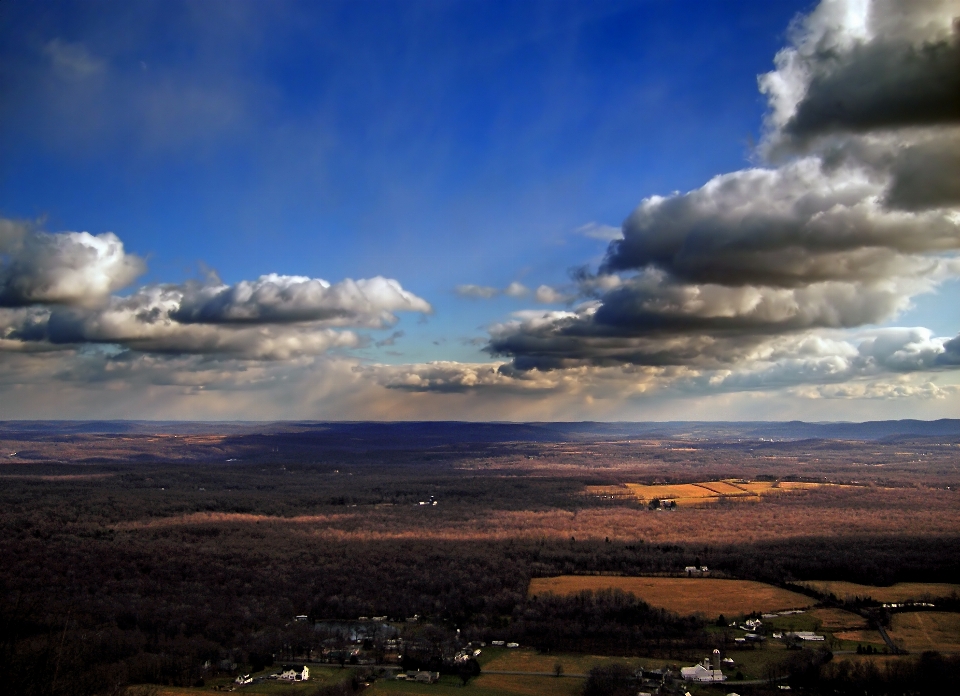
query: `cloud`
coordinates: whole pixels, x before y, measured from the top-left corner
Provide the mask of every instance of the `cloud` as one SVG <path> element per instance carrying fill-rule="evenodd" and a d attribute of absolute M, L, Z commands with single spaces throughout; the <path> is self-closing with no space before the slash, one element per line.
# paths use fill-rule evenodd
<path fill-rule="evenodd" d="M 736 286 L 755 285 L 794 287 L 829 280 L 874 280 L 901 274 L 923 274 L 926 261 L 921 254 L 960 250 L 960 222 L 950 209 L 939 209 L 920 213 L 887 210 L 882 203 L 883 186 L 873 182 L 865 172 L 852 169 L 826 170 L 818 157 L 806 157 L 776 169 L 750 169 L 716 177 L 700 189 L 667 197 L 654 196 L 643 201 L 624 223 L 624 238 L 611 244 L 602 268 L 609 273 L 656 266 L 679 280 Z"/>
<path fill-rule="evenodd" d="M 576 229 L 575 233 L 579 234 L 588 238 L 609 242 L 618 239 L 622 236 L 622 228 L 593 222 L 590 222 Z"/>
<path fill-rule="evenodd" d="M 104 61 L 94 56 L 83 44 L 66 42 L 56 37 L 43 46 L 43 53 L 50 61 L 55 71 L 62 77 L 66 79 L 84 79 L 104 72 L 106 65 Z"/>
<path fill-rule="evenodd" d="M 146 268 L 141 258 L 125 253 L 122 242 L 111 232 L 95 236 L 85 232 L 48 233 L 32 231 L 26 224 L 1 221 L 0 238 L 0 351 L 40 351 L 87 345 L 106 345 L 137 352 L 241 357 L 246 359 L 279 360 L 362 346 L 365 339 L 343 328 L 385 328 L 396 324 L 398 312 L 432 313 L 431 304 L 403 288 L 396 280 L 379 277 L 331 283 L 322 279 L 272 274 L 228 286 L 212 275 L 207 281 L 143 286 L 125 297 L 110 293 L 131 283 Z"/>
<path fill-rule="evenodd" d="M 455 292 L 462 297 L 477 299 L 489 299 L 499 295 L 499 289 L 488 286 L 482 286 L 470 284 L 456 285 Z"/>
<path fill-rule="evenodd" d="M 176 307 L 170 310 L 170 318 L 184 324 L 248 324 L 287 323 L 311 321 L 329 324 L 360 325 L 378 328 L 392 324 L 396 320 L 393 311 L 433 312 L 429 303 L 402 288 L 396 280 L 379 277 L 357 280 L 348 279 L 334 285 L 324 280 L 305 277 L 270 274 L 253 281 L 242 281 L 234 285 L 188 284 L 177 289 Z"/>
<path fill-rule="evenodd" d="M 228 325 L 178 322 L 174 317 L 183 294 L 178 287 L 153 286 L 144 288 L 127 298 L 112 298 L 107 306 L 90 310 L 75 308 L 63 308 L 52 311 L 46 325 L 46 340 L 55 345 L 108 344 L 140 352 L 176 354 L 230 355 L 254 359 L 282 360 L 301 355 L 318 354 L 334 348 L 350 348 L 359 346 L 361 342 L 357 335 L 348 331 L 338 331 L 318 323 L 302 325 L 294 324 L 254 324 Z"/>
<path fill-rule="evenodd" d="M 86 305 L 101 303 L 110 293 L 128 285 L 144 272 L 145 264 L 139 257 L 126 253 L 120 239 L 112 233 L 92 235 L 87 232 L 67 232 L 51 234 L 29 230 L 7 221 L 0 233 L 0 307 L 17 307 L 35 304 Z"/>
<path fill-rule="evenodd" d="M 388 337 L 379 341 L 375 341 L 375 346 L 378 347 L 394 346 L 397 340 L 405 336 L 405 331 L 395 331 Z"/>
<path fill-rule="evenodd" d="M 534 296 L 537 302 L 543 304 L 548 304 L 565 303 L 571 301 L 577 297 L 574 295 L 564 293 L 550 286 L 544 284 L 539 286 L 536 290 Z"/>
<path fill-rule="evenodd" d="M 505 295 L 516 298 L 524 297 L 530 293 L 529 289 L 525 286 L 517 281 L 513 281 L 503 291 Z"/>
<path fill-rule="evenodd" d="M 456 286 L 455 291 L 459 296 L 474 299 L 491 299 L 503 295 L 514 298 L 520 298 L 528 296 L 531 290 L 518 281 L 513 281 L 507 287 L 502 290 L 496 287 L 467 284 Z"/>
<path fill-rule="evenodd" d="M 751 390 L 875 380 L 875 394 L 921 393 L 882 387 L 884 377 L 949 369 L 959 363 L 956 339 L 937 338 L 924 329 L 869 329 L 891 321 L 910 308 L 915 297 L 960 274 L 960 25 L 960 2 L 897 3 L 826 0 L 791 28 L 791 44 L 776 55 L 776 69 L 758 80 L 769 102 L 761 165 L 717 176 L 691 192 L 645 198 L 623 223 L 622 235 L 612 239 L 597 274 L 581 268 L 573 273 L 581 301 L 566 311 L 525 311 L 491 327 L 487 351 L 521 371 L 648 368 L 663 369 L 661 388 L 698 393 L 721 390 Z"/>
<path fill-rule="evenodd" d="M 594 367 L 583 367 L 566 371 L 517 370 L 509 363 L 465 363 L 450 361 L 437 361 L 427 363 L 400 365 L 358 365 L 353 369 L 388 390 L 416 393 L 510 395 L 539 399 L 547 395 L 591 395 L 597 399 L 642 392 L 657 378 L 658 370 L 619 369 L 613 370 Z"/>
<path fill-rule="evenodd" d="M 956 21 L 960 8 L 956 0 L 916 0 L 912 2 L 841 0 L 826 0 L 793 26 L 792 45 L 780 51 L 775 58 L 776 70 L 761 77 L 758 83 L 771 102 L 768 124 L 778 138 L 803 142 L 815 137 L 840 132 L 864 133 L 877 130 L 958 123 L 960 116 L 960 25 Z"/>

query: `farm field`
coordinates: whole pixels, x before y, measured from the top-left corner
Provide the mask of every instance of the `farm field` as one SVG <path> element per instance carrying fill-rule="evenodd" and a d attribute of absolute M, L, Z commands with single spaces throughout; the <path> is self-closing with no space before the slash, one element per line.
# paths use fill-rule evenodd
<path fill-rule="evenodd" d="M 847 641 L 860 644 L 878 646 L 882 647 L 885 646 L 885 642 L 879 632 L 875 630 L 847 630 L 834 633 L 834 637 L 842 641 Z"/>
<path fill-rule="evenodd" d="M 912 652 L 921 652 L 927 650 L 956 653 L 960 651 L 960 614 L 941 612 L 905 612 L 894 615 L 888 633 L 895 642 Z"/>
<path fill-rule="evenodd" d="M 656 500 L 671 500 L 683 506 L 717 502 L 722 499 L 760 500 L 761 496 L 803 491 L 821 487 L 825 484 L 798 482 L 761 481 L 745 481 L 737 479 L 730 479 L 681 484 L 649 484 L 627 483 L 617 486 L 586 486 L 586 493 L 603 497 L 627 499 L 634 499 L 641 504 Z"/>
<path fill-rule="evenodd" d="M 567 595 L 586 590 L 618 589 L 633 594 L 652 606 L 665 609 L 683 615 L 699 614 L 709 618 L 715 618 L 722 614 L 731 617 L 755 612 L 764 612 L 809 607 L 815 603 L 811 598 L 760 582 L 709 578 L 631 577 L 615 576 L 575 576 L 568 575 L 549 578 L 535 578 L 531 580 L 528 595 L 548 594 Z"/>
<path fill-rule="evenodd" d="M 817 622 L 816 628 L 819 630 L 835 632 L 836 631 L 852 631 L 867 628 L 868 624 L 864 618 L 854 613 L 834 608 L 816 608 L 808 612 Z"/>
<path fill-rule="evenodd" d="M 577 678 L 558 678 L 551 676 L 535 676 L 482 674 L 469 682 L 467 693 L 477 696 L 538 696 L 546 693 L 552 696 L 577 696 L 582 691 L 584 680 Z M 409 682 L 390 680 L 379 680 L 363 693 L 375 696 L 386 694 L 404 694 L 437 696 L 443 694 L 460 695 L 464 693 L 459 678 L 444 676 L 435 684 L 420 684 Z"/>
<path fill-rule="evenodd" d="M 840 598 L 868 597 L 880 602 L 901 602 L 909 600 L 918 600 L 926 598 L 946 597 L 955 594 L 960 594 L 960 585 L 947 583 L 934 583 L 904 582 L 885 587 L 865 585 L 841 581 L 807 581 L 800 584 L 821 593 L 827 594 L 831 593 Z"/>
<path fill-rule="evenodd" d="M 586 674 L 595 666 L 605 666 L 616 663 L 628 664 L 633 666 L 641 664 L 646 667 L 654 668 L 663 666 L 664 660 L 602 656 L 574 653 L 542 653 L 528 649 L 501 650 L 485 648 L 480 660 L 483 669 L 497 671 L 553 672 L 555 664 L 560 663 L 565 674 Z"/>

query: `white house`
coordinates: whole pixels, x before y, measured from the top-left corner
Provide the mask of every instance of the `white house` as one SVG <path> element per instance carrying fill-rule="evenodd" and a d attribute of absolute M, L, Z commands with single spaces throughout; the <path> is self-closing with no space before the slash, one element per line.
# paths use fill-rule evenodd
<path fill-rule="evenodd" d="M 279 679 L 289 681 L 309 681 L 309 667 L 304 666 L 301 672 L 294 669 L 288 669 L 282 672 L 278 678 Z"/>

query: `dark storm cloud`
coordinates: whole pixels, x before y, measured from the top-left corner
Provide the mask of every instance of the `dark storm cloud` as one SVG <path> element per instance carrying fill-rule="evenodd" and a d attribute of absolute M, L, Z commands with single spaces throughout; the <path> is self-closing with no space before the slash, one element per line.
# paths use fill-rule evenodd
<path fill-rule="evenodd" d="M 839 54 L 830 48 L 810 61 L 816 69 L 794 114 L 782 128 L 786 136 L 800 140 L 815 136 L 843 131 L 861 133 L 881 129 L 956 123 L 960 120 L 960 29 L 955 28 L 952 36 L 943 40 L 915 45 L 905 41 L 878 40 L 855 45 L 847 53 Z"/>

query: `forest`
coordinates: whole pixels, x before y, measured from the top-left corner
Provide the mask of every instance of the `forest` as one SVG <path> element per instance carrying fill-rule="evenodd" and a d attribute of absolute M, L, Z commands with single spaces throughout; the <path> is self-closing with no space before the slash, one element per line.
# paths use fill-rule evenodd
<path fill-rule="evenodd" d="M 376 616 L 399 623 L 411 660 L 444 666 L 457 642 L 505 640 L 537 648 L 612 655 L 697 656 L 714 638 L 702 617 L 674 615 L 619 592 L 597 592 L 562 598 L 527 594 L 530 578 L 577 574 L 678 574 L 687 566 L 707 566 L 719 577 L 759 580 L 805 592 L 801 580 L 841 580 L 875 585 L 906 581 L 960 583 L 959 435 L 900 434 L 886 439 L 758 439 L 729 425 L 720 433 L 652 434 L 613 428 L 544 429 L 496 428 L 413 428 L 391 434 L 378 427 L 212 425 L 119 427 L 5 423 L 0 432 L 0 671 L 11 694 L 118 694 L 135 684 L 196 685 L 228 664 L 261 665 L 324 653 L 333 639 L 312 625 Z M 764 479 L 821 482 L 825 487 L 748 503 L 728 502 L 671 511 L 589 494 L 589 486 L 694 482 L 712 478 Z M 917 683 L 898 673 L 827 661 L 790 667 L 806 688 L 852 694 L 862 684 Z M 930 669 L 948 669 L 953 658 L 927 658 Z"/>

